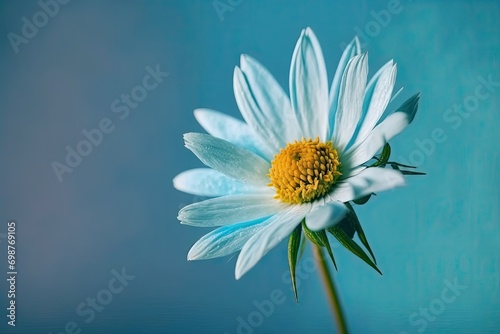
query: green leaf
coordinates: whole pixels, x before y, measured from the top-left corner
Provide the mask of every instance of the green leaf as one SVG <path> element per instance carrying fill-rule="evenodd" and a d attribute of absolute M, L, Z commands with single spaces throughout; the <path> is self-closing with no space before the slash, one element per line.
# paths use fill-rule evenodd
<path fill-rule="evenodd" d="M 332 261 L 336 271 L 338 271 L 338 269 L 333 254 L 328 237 L 325 230 L 323 230 L 317 233 L 321 234 L 321 238 L 324 238 L 325 247 Z"/>
<path fill-rule="evenodd" d="M 397 166 L 399 165 L 391 164 L 391 167 L 394 169 L 399 171 L 401 169 Z"/>
<path fill-rule="evenodd" d="M 405 170 L 402 170 L 398 167 L 412 168 L 416 168 L 416 167 L 408 165 L 401 164 L 396 162 L 388 162 L 388 164 L 390 164 L 393 169 L 398 170 L 404 175 L 426 175 L 426 173 L 422 172 L 409 171 Z"/>
<path fill-rule="evenodd" d="M 302 222 L 302 228 L 304 232 L 308 239 L 316 245 L 320 247 L 324 247 L 325 246 L 323 240 L 318 234 L 318 233 L 311 230 L 307 227 L 305 219 L 303 219 Z"/>
<path fill-rule="evenodd" d="M 306 245 L 306 236 L 302 234 L 300 247 L 299 252 L 298 259 L 299 261 L 302 257 L 305 251 Z"/>
<path fill-rule="evenodd" d="M 391 148 L 389 144 L 390 143 L 386 143 L 383 148 L 381 153 L 380 158 L 376 159 L 378 160 L 372 164 L 371 167 L 375 167 L 384 166 L 386 165 L 390 157 L 391 152 Z"/>
<path fill-rule="evenodd" d="M 422 172 L 416 172 L 412 171 L 400 170 L 403 175 L 426 175 L 426 173 Z"/>
<path fill-rule="evenodd" d="M 353 225 L 350 221 L 349 217 L 347 215 L 335 226 L 337 226 L 343 230 L 351 239 L 354 237 L 356 231 Z"/>
<path fill-rule="evenodd" d="M 362 205 L 366 204 L 371 197 L 371 194 L 370 193 L 369 195 L 359 198 L 355 200 L 353 200 L 354 203 L 358 205 Z"/>
<path fill-rule="evenodd" d="M 327 250 L 336 270 L 338 270 L 337 267 L 336 262 L 333 255 L 328 237 L 325 231 L 326 230 L 323 230 L 316 232 L 309 229 L 306 224 L 305 219 L 303 219 L 302 222 L 302 228 L 304 232 L 308 239 L 316 245 L 320 247 L 325 247 Z"/>
<path fill-rule="evenodd" d="M 417 168 L 417 167 L 409 165 L 402 164 L 397 162 L 389 162 L 388 160 L 387 164 L 389 164 L 393 166 L 395 165 L 396 166 L 408 168 Z"/>
<path fill-rule="evenodd" d="M 360 258 L 378 272 L 382 275 L 381 271 L 377 267 L 373 262 L 358 244 L 353 240 L 340 228 L 336 225 L 327 229 L 341 244 L 354 254 Z"/>
<path fill-rule="evenodd" d="M 388 142 L 384 146 L 381 154 L 380 159 L 383 163 L 383 164 L 387 163 L 390 157 L 391 153 L 391 148 Z"/>
<path fill-rule="evenodd" d="M 348 213 L 348 217 L 351 223 L 354 227 L 357 233 L 360 240 L 365 247 L 369 252 L 375 264 L 376 264 L 376 259 L 373 252 L 372 251 L 365 234 L 353 207 L 352 206 L 349 202 L 345 203 L 349 210 Z"/>
<path fill-rule="evenodd" d="M 293 289 L 296 300 L 298 303 L 298 297 L 296 285 L 296 279 L 295 274 L 297 259 L 297 257 L 301 242 L 301 233 L 302 229 L 300 225 L 298 225 L 291 234 L 289 238 L 288 247 L 288 256 L 290 272 L 292 284 Z"/>

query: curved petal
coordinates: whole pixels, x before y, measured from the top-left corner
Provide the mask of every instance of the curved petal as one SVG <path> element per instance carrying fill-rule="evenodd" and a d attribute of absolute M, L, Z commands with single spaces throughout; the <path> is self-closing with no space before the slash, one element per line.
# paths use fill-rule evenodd
<path fill-rule="evenodd" d="M 249 125 L 263 137 L 271 139 L 275 145 L 273 147 L 277 150 L 284 147 L 287 143 L 301 138 L 301 134 L 299 126 L 288 97 L 282 88 L 268 70 L 256 60 L 247 55 L 241 55 L 241 71 L 245 80 L 238 80 L 239 89 L 245 92 L 244 97 L 239 103 L 244 105 L 243 108 L 240 107 L 243 116 Z"/>
<path fill-rule="evenodd" d="M 229 255 L 240 250 L 249 239 L 267 225 L 266 223 L 262 223 L 267 219 L 265 218 L 257 220 L 220 227 L 200 238 L 190 249 L 187 256 L 188 260 L 196 260 L 209 259 Z"/>
<path fill-rule="evenodd" d="M 346 202 L 357 199 L 370 194 L 377 192 L 385 191 L 393 188 L 405 185 L 405 179 L 401 172 L 395 170 L 375 167 L 373 168 L 367 168 L 355 176 L 352 177 L 339 184 L 329 195 L 330 198 L 337 201 Z"/>
<path fill-rule="evenodd" d="M 174 187 L 179 190 L 193 195 L 213 197 L 261 191 L 265 191 L 269 187 L 258 187 L 252 186 L 231 178 L 215 170 L 208 168 L 198 168 L 194 169 L 188 170 L 177 175 L 173 180 Z"/>
<path fill-rule="evenodd" d="M 235 67 L 233 78 L 233 87 L 236 101 L 239 109 L 244 119 L 253 130 L 273 151 L 278 152 L 284 140 L 281 135 L 274 132 L 268 117 L 270 115 L 265 115 L 260 108 L 252 92 L 248 79 L 239 67 Z"/>
<path fill-rule="evenodd" d="M 366 86 L 368 68 L 367 61 L 367 54 L 365 53 L 354 57 L 350 60 L 345 70 L 341 83 L 338 107 L 335 117 L 335 124 L 332 139 L 335 146 L 343 153 L 353 135 L 361 116 L 362 106 L 364 93 Z"/>
<path fill-rule="evenodd" d="M 361 49 L 359 40 L 357 35 L 347 46 L 343 52 L 333 79 L 330 90 L 329 95 L 329 130 L 328 137 L 331 137 L 333 132 L 336 112 L 337 111 L 341 82 L 345 69 L 350 59 L 357 55 L 361 54 Z"/>
<path fill-rule="evenodd" d="M 177 218 L 184 224 L 202 227 L 215 226 L 223 226 L 235 223 L 245 222 L 272 215 L 285 209 L 288 205 L 278 201 L 273 198 L 273 193 L 261 194 L 232 195 L 210 199 L 188 205 L 180 210 Z"/>
<path fill-rule="evenodd" d="M 211 135 L 230 142 L 235 145 L 243 147 L 269 160 L 271 160 L 273 156 L 273 151 L 252 130 L 246 123 L 223 113 L 209 109 L 202 108 L 194 110 L 195 117 L 200 125 Z"/>
<path fill-rule="evenodd" d="M 270 167 L 270 163 L 254 153 L 244 148 L 237 146 L 226 141 L 206 134 L 194 133 L 188 133 L 184 135 L 185 145 L 190 150 L 206 165 L 230 177 L 248 184 L 264 186 L 270 181 L 266 175 L 269 171 Z"/>
<path fill-rule="evenodd" d="M 362 116 L 356 133 L 353 137 L 354 141 L 354 145 L 364 140 L 376 125 L 387 107 L 391 98 L 395 82 L 397 69 L 396 64 L 391 60 L 380 69 L 369 82 L 365 92 Z"/>
<path fill-rule="evenodd" d="M 328 128 L 328 86 L 326 69 L 321 47 L 316 37 L 310 28 L 306 28 L 302 33 L 296 45 L 292 58 L 289 83 L 290 85 L 290 97 L 293 108 L 295 112 L 304 137 L 313 139 L 318 135 L 320 139 L 325 142 Z"/>
<path fill-rule="evenodd" d="M 242 249 L 238 257 L 235 270 L 235 277 L 238 279 L 251 269 L 270 250 L 290 234 L 297 225 L 311 209 L 311 204 L 304 204 L 292 206 L 268 219 L 265 223 L 269 224 L 259 232 L 249 239 Z"/>
<path fill-rule="evenodd" d="M 347 208 L 343 202 L 337 201 L 331 201 L 325 205 L 319 206 L 314 210 L 306 216 L 306 223 L 308 228 L 313 231 L 319 231 L 327 228 L 333 226 L 342 220 L 345 216 L 347 212 Z"/>
<path fill-rule="evenodd" d="M 420 94 L 418 93 L 411 97 L 398 108 L 397 111 L 388 116 L 385 120 L 373 129 L 364 141 L 357 145 L 350 148 L 344 155 L 346 160 L 348 160 L 351 166 L 357 166 L 362 164 L 371 159 L 382 146 L 392 138 L 404 130 L 413 120 L 418 108 L 418 103 Z"/>

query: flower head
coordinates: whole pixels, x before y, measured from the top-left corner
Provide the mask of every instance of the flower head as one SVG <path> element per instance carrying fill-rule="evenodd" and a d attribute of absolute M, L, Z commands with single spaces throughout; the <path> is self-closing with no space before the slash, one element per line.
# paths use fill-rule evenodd
<path fill-rule="evenodd" d="M 174 186 L 181 191 L 214 198 L 189 205 L 180 210 L 178 218 L 185 225 L 218 227 L 195 243 L 187 255 L 189 260 L 206 259 L 228 255 L 241 250 L 236 265 L 236 279 L 240 277 L 253 267 L 266 253 L 291 234 L 304 218 L 309 230 L 319 231 L 332 227 L 343 219 L 349 210 L 345 203 L 378 192 L 404 185 L 405 181 L 400 171 L 365 165 L 389 140 L 400 132 L 413 120 L 418 104 L 418 94 L 412 97 L 392 113 L 385 112 L 392 97 L 396 74 L 396 66 L 391 59 L 367 82 L 368 56 L 360 51 L 359 41 L 356 37 L 344 51 L 329 89 L 326 70 L 321 48 L 312 30 L 308 27 L 301 34 L 293 53 L 289 78 L 290 98 L 265 67 L 249 56 L 243 54 L 240 66 L 234 69 L 234 91 L 237 104 L 245 122 L 209 109 L 195 109 L 195 117 L 209 134 L 189 133 L 184 136 L 185 144 L 208 168 L 191 169 L 180 174 L 174 179 Z"/>

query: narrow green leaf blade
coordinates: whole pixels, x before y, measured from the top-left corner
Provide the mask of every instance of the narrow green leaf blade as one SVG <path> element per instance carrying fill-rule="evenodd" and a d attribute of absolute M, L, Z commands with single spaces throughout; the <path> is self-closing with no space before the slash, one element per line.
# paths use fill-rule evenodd
<path fill-rule="evenodd" d="M 354 254 L 360 258 L 378 272 L 382 275 L 382 273 L 368 256 L 358 244 L 353 240 L 341 229 L 336 226 L 327 229 L 341 244 Z"/>
<path fill-rule="evenodd" d="M 391 153 L 391 148 L 389 143 L 386 143 L 383 148 L 380 159 L 384 165 L 387 163 L 390 157 Z"/>
<path fill-rule="evenodd" d="M 351 204 L 347 202 L 348 203 L 345 203 L 349 210 L 348 213 L 348 218 L 358 234 L 359 239 L 369 252 L 375 264 L 377 263 L 374 255 L 363 230 L 359 220 L 356 214 L 354 209 Z"/>
<path fill-rule="evenodd" d="M 369 195 L 359 198 L 355 200 L 353 200 L 354 203 L 358 205 L 362 205 L 366 204 L 371 197 L 371 194 L 370 193 Z"/>
<path fill-rule="evenodd" d="M 391 167 L 395 170 L 400 170 L 399 166 L 395 164 L 391 164 Z"/>
<path fill-rule="evenodd" d="M 303 234 L 302 234 L 300 243 L 300 247 L 298 257 L 298 262 L 301 259 L 305 251 L 306 245 L 306 236 Z"/>
<path fill-rule="evenodd" d="M 350 221 L 348 216 L 347 215 L 335 226 L 337 226 L 343 230 L 351 239 L 354 237 L 356 231 L 354 227 Z"/>
<path fill-rule="evenodd" d="M 300 247 L 301 239 L 301 233 L 302 229 L 300 225 L 298 225 L 291 234 L 289 238 L 288 247 L 288 254 L 289 266 L 292 284 L 293 289 L 296 300 L 298 303 L 298 297 L 296 285 L 296 279 L 295 274 L 297 259 L 298 252 Z"/>
<path fill-rule="evenodd" d="M 426 173 L 422 172 L 416 172 L 412 171 L 400 170 L 403 175 L 426 175 Z"/>
<path fill-rule="evenodd" d="M 320 247 L 325 247 L 327 250 L 336 270 L 338 270 L 337 267 L 336 262 L 333 255 L 328 237 L 325 231 L 326 230 L 323 230 L 316 232 L 309 229 L 306 224 L 305 219 L 302 222 L 302 228 L 304 232 L 308 239 L 316 245 Z"/>
<path fill-rule="evenodd" d="M 389 144 L 390 143 L 386 143 L 383 148 L 381 153 L 380 158 L 376 159 L 378 160 L 372 164 L 371 167 L 375 167 L 384 166 L 386 165 L 390 157 L 391 152 L 391 148 Z"/>
<path fill-rule="evenodd" d="M 302 228 L 304 232 L 308 239 L 316 245 L 320 247 L 324 247 L 325 245 L 323 242 L 323 241 L 317 232 L 312 231 L 308 228 L 306 224 L 305 219 L 303 219 L 302 222 Z"/>
<path fill-rule="evenodd" d="M 331 259 L 336 270 L 337 272 L 338 270 L 333 254 L 328 237 L 325 230 L 323 230 L 317 233 L 321 234 L 321 238 L 324 239 L 325 248 L 326 248 L 329 255 Z"/>
<path fill-rule="evenodd" d="M 409 165 L 402 164 L 397 162 L 388 161 L 387 164 L 393 165 L 401 167 L 410 168 L 417 168 L 417 167 Z"/>

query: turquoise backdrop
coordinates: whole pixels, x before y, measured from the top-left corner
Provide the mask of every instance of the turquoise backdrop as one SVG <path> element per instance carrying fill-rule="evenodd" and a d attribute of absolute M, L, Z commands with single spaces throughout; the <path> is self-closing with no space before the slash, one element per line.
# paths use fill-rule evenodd
<path fill-rule="evenodd" d="M 500 333 L 500 213 L 499 209 L 500 69 L 500 1 L 412 1 L 408 0 L 346 1 L 255 0 L 123 1 L 0 1 L 0 137 L 1 166 L 0 187 L 0 264 L 7 275 L 7 222 L 16 220 L 16 327 L 7 325 L 8 281 L 0 279 L 0 333 L 332 333 L 335 329 L 309 247 L 300 268 L 299 304 L 295 303 L 287 274 L 286 243 L 280 244 L 240 281 L 234 279 L 235 257 L 198 262 L 186 262 L 187 251 L 195 241 L 210 230 L 181 226 L 176 218 L 179 208 L 202 199 L 173 190 L 172 178 L 185 169 L 203 166 L 183 145 L 182 133 L 202 130 L 191 113 L 197 107 L 207 107 L 240 117 L 233 95 L 232 74 L 242 52 L 261 61 L 288 91 L 288 72 L 293 49 L 301 30 L 310 25 L 320 41 L 331 80 L 344 45 L 357 34 L 369 56 L 370 75 L 390 58 L 398 62 L 397 86 L 405 89 L 391 105 L 392 109 L 416 92 L 422 92 L 420 108 L 412 126 L 392 141 L 393 158 L 418 166 L 428 176 L 408 178 L 408 186 L 380 194 L 357 211 L 382 271 L 383 277 L 338 245 L 334 246 L 339 271 L 334 276 L 352 333 Z M 66 156 L 79 149 L 87 155 L 79 158 Z M 90 136 L 95 142 L 90 147 L 80 143 Z"/>

